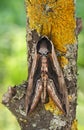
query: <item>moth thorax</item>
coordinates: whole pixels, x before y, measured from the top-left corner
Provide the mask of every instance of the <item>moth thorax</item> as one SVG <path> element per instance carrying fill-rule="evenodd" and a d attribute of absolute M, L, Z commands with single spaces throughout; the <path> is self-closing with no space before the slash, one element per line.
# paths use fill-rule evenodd
<path fill-rule="evenodd" d="M 48 72 L 48 68 L 47 57 L 46 56 L 42 56 L 41 61 L 41 72 Z"/>
<path fill-rule="evenodd" d="M 47 55 L 49 52 L 47 48 L 43 47 L 42 46 L 39 50 L 39 53 L 42 55 Z"/>

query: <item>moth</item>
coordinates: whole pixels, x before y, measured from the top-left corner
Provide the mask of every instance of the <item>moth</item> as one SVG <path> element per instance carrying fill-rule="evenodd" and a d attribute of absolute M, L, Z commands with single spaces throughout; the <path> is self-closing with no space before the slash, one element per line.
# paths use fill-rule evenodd
<path fill-rule="evenodd" d="M 68 95 L 67 88 L 62 71 L 59 64 L 55 51 L 53 44 L 46 36 L 44 36 L 40 38 L 36 46 L 35 53 L 32 64 L 28 81 L 28 85 L 26 95 L 25 101 L 26 109 L 26 114 L 31 113 L 36 107 L 40 100 L 43 104 L 46 103 L 47 97 L 50 97 L 58 107 L 64 114 L 68 114 L 69 110 L 69 106 Z"/>

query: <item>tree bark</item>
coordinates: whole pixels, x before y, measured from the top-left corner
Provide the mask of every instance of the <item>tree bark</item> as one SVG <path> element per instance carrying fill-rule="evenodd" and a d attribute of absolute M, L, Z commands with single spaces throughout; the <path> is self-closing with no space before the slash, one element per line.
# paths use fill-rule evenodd
<path fill-rule="evenodd" d="M 76 39 L 81 27 L 78 26 L 81 22 L 79 23 L 77 22 L 78 29 L 77 27 L 76 29 L 76 21 L 74 16 L 75 12 L 75 4 L 73 0 L 66 0 L 68 1 L 62 0 L 52 1 L 50 2 L 47 0 L 44 1 L 40 0 L 38 2 L 35 0 L 26 0 L 25 2 L 26 6 L 27 20 L 27 25 L 26 27 L 27 31 L 26 40 L 27 38 L 28 60 L 28 75 L 30 74 L 31 66 L 35 52 L 35 49 L 40 36 L 46 35 L 53 43 L 55 47 L 56 53 L 57 56 L 66 82 L 68 94 L 69 106 L 70 110 L 68 116 L 67 115 L 63 115 L 54 104 L 52 101 L 43 106 L 41 102 L 40 101 L 36 108 L 32 113 L 27 116 L 26 117 L 25 108 L 25 97 L 28 84 L 28 81 L 25 82 L 18 86 L 10 87 L 9 88 L 7 93 L 3 95 L 3 98 L 2 103 L 6 106 L 7 106 L 10 111 L 15 115 L 20 125 L 21 129 L 22 130 L 77 130 L 76 114 L 77 96 L 77 54 L 78 46 L 77 41 Z M 67 10 L 68 12 L 68 6 L 70 10 L 68 14 L 66 11 Z M 59 12 L 62 12 L 67 14 L 64 14 L 63 14 Z M 70 18 L 69 20 L 66 18 Z M 57 11 L 56 13 L 54 12 Z M 57 37 L 57 42 L 56 40 Z"/>

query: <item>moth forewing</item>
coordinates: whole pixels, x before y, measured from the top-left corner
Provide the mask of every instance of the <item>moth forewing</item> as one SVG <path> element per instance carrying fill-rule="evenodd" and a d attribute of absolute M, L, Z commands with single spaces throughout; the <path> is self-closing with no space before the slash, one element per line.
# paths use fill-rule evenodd
<path fill-rule="evenodd" d="M 36 51 L 33 59 L 32 66 L 30 72 L 29 78 L 28 79 L 28 83 L 26 95 L 25 101 L 26 113 L 27 114 L 29 109 L 30 101 L 31 96 L 33 88 L 33 84 L 34 76 L 36 68 L 36 63 L 37 65 L 39 54 L 38 56 Z"/>
<path fill-rule="evenodd" d="M 42 90 L 42 85 L 41 80 L 38 80 L 36 84 L 36 87 L 33 100 L 30 108 L 29 113 L 31 113 L 35 108 L 38 103 L 41 96 Z"/>
<path fill-rule="evenodd" d="M 64 114 L 65 112 L 63 109 L 62 104 L 59 98 L 58 97 L 57 93 L 56 92 L 55 84 L 54 84 L 53 80 L 49 80 L 48 82 L 47 89 L 48 93 L 52 99 L 58 107 Z"/>
<path fill-rule="evenodd" d="M 51 58 L 55 68 L 55 70 L 58 76 L 59 88 L 61 94 L 62 92 L 63 98 L 63 102 L 64 102 L 67 114 L 69 113 L 69 106 L 68 95 L 67 88 L 63 74 L 60 66 L 57 58 L 53 44 L 52 45 L 52 51 Z"/>

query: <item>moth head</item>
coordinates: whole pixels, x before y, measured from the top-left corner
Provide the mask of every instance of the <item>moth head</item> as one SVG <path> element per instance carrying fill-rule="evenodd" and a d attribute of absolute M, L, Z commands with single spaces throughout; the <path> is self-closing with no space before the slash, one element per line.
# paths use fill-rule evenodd
<path fill-rule="evenodd" d="M 45 36 L 41 38 L 40 38 L 37 44 L 37 53 L 41 54 L 42 55 L 48 55 L 46 54 L 51 53 L 52 49 L 52 45 L 49 39 Z"/>

